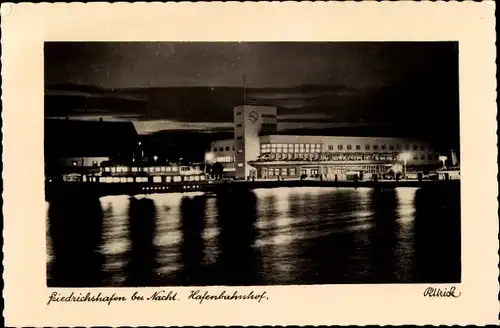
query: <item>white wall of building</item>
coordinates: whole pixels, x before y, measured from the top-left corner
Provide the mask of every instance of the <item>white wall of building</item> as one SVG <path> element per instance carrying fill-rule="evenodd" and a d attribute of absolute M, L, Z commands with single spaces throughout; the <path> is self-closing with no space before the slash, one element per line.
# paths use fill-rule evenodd
<path fill-rule="evenodd" d="M 234 139 L 227 139 L 223 140 L 218 140 L 211 143 L 209 152 L 206 153 L 205 160 L 209 163 L 213 163 L 218 162 L 222 164 L 224 169 L 224 175 L 234 176 L 235 172 L 235 156 L 236 152 L 235 141 Z"/>

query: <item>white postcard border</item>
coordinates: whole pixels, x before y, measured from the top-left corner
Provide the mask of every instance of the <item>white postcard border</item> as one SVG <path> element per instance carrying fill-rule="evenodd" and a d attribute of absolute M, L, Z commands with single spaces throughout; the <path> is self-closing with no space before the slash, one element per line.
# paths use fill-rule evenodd
<path fill-rule="evenodd" d="M 378 324 L 480 324 L 498 323 L 498 245 L 497 188 L 495 27 L 493 2 L 431 3 L 417 2 L 310 3 L 285 2 L 281 3 L 214 3 L 20 4 L 2 4 L 2 86 L 4 213 L 4 289 L 6 326 L 141 325 L 261 325 Z M 200 304 L 185 299 L 192 287 L 174 288 L 183 300 L 169 303 L 133 302 L 114 303 L 110 305 L 73 303 L 46 305 L 51 290 L 46 287 L 45 236 L 45 205 L 43 193 L 43 42 L 56 40 L 107 41 L 338 41 L 458 41 L 460 61 L 460 102 L 462 191 L 462 283 L 456 285 L 462 295 L 458 298 L 427 298 L 422 295 L 427 285 L 416 284 L 283 286 L 226 288 L 222 287 L 198 288 L 213 293 L 223 290 L 267 292 L 269 299 L 260 303 L 244 301 L 208 301 Z M 99 291 L 127 296 L 134 290 L 104 288 Z M 152 293 L 157 288 L 140 288 L 142 294 Z"/>

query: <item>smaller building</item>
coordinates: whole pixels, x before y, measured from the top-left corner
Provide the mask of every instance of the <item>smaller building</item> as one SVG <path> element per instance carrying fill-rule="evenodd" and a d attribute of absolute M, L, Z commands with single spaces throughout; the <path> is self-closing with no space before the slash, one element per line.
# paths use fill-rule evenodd
<path fill-rule="evenodd" d="M 236 152 L 234 139 L 226 139 L 212 142 L 210 151 L 206 153 L 205 160 L 208 164 L 221 163 L 223 167 L 223 177 L 231 177 L 235 176 L 236 169 L 235 156 Z"/>

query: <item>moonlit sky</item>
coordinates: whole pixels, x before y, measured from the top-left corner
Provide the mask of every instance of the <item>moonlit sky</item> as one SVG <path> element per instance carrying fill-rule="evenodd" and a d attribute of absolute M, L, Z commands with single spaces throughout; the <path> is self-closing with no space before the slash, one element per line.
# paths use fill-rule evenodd
<path fill-rule="evenodd" d="M 45 43 L 45 86 L 54 93 L 62 85 L 76 85 L 97 87 L 107 89 L 165 89 L 147 97 L 151 108 L 137 112 L 136 126 L 148 133 L 164 129 L 199 129 L 204 123 L 207 128 L 230 126 L 233 106 L 237 104 L 232 93 L 219 91 L 221 87 L 241 88 L 245 74 L 250 98 L 277 106 L 280 119 L 304 128 L 317 128 L 328 123 L 333 125 L 388 124 L 411 127 L 427 125 L 427 129 L 442 130 L 444 134 L 458 134 L 458 44 L 453 42 L 331 42 L 327 43 L 309 42 L 249 42 L 72 42 Z M 99 109 L 99 114 L 111 120 L 123 117 L 120 106 L 113 108 Z M 214 94 L 185 91 L 182 96 L 168 89 L 179 88 L 205 87 Z M 135 90 L 134 97 L 142 93 Z"/>

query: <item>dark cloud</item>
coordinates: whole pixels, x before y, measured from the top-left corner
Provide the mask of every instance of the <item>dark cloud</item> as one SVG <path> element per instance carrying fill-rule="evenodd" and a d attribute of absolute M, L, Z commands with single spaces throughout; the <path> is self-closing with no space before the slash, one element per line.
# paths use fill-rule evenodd
<path fill-rule="evenodd" d="M 297 115 L 308 121 L 307 114 L 320 118 L 317 123 L 356 124 L 391 124 L 411 130 L 421 130 L 433 135 L 434 139 L 453 140 L 458 144 L 458 44 L 454 42 L 337 42 L 333 43 L 303 42 L 265 42 L 249 43 L 227 42 L 66 42 L 45 44 L 45 81 L 47 86 L 66 84 L 86 85 L 106 89 L 106 96 L 120 101 L 106 100 L 108 115 L 118 115 L 127 108 L 127 115 L 135 114 L 151 120 L 162 120 L 170 122 L 217 122 L 228 123 L 232 121 L 232 108 L 243 102 L 243 77 L 245 73 L 248 86 L 247 98 L 259 103 L 279 106 L 280 115 Z M 64 114 L 64 108 L 47 103 L 46 109 L 47 116 L 55 109 L 58 115 Z M 98 106 L 97 101 L 79 101 L 76 106 Z M 130 98 L 144 100 L 147 105 L 142 102 L 131 102 Z"/>

